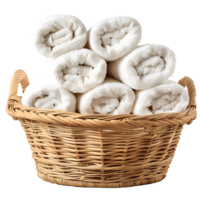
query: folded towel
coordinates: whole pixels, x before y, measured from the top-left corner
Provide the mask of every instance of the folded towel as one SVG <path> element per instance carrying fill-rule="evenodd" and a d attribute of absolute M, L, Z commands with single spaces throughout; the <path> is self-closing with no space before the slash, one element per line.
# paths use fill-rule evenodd
<path fill-rule="evenodd" d="M 40 53 L 47 57 L 57 57 L 67 52 L 84 47 L 87 41 L 87 32 L 86 28 L 82 22 L 77 18 L 73 16 L 65 15 L 54 15 L 50 16 L 44 21 L 40 27 L 37 32 L 36 39 L 35 43 L 37 48 Z"/>
<path fill-rule="evenodd" d="M 100 85 L 88 92 L 83 94 L 77 94 L 78 110 L 81 114 L 111 114 L 115 115 L 120 114 L 127 114 L 131 113 L 133 106 L 134 101 L 135 99 L 135 95 L 132 89 L 129 87 L 109 77 L 106 77 L 105 81 Z"/>
<path fill-rule="evenodd" d="M 161 83 L 169 78 L 173 73 L 175 69 L 175 63 L 176 61 L 174 53 L 170 49 L 165 46 L 161 45 L 149 44 L 150 45 L 139 46 L 129 54 L 115 61 L 108 63 L 108 72 L 109 76 L 113 77 L 119 80 L 128 85 L 133 89 L 140 90 L 150 88 L 156 85 Z"/>
<path fill-rule="evenodd" d="M 54 60 L 54 70 L 57 80 L 62 84 L 63 88 L 64 88 L 74 93 L 84 93 L 101 84 L 105 78 L 107 69 L 107 65 L 105 61 L 93 52 L 87 49 L 80 49 L 82 50 L 77 50 L 69 52 L 70 53 L 65 54 Z"/>
<path fill-rule="evenodd" d="M 75 112 L 76 110 L 76 99 L 75 95 L 66 90 L 61 87 L 53 76 L 55 75 L 53 73 L 49 73 L 39 77 L 28 86 L 25 91 L 22 97 L 22 104 L 28 107 L 32 107 L 46 109 L 52 109 L 68 111 Z"/>
<path fill-rule="evenodd" d="M 189 101 L 189 97 L 186 90 L 180 85 L 172 81 L 169 80 L 165 81 L 165 82 L 150 89 L 142 90 L 135 91 L 136 98 L 135 103 L 133 109 L 133 113 L 137 115 L 145 115 L 161 113 L 180 112 L 185 111 L 188 105 Z"/>
<path fill-rule="evenodd" d="M 107 61 L 112 61 L 117 59 L 127 54 L 133 50 L 138 44 L 141 38 L 141 27 L 138 21 L 130 17 L 120 16 L 122 17 L 115 17 L 103 20 L 93 25 L 91 29 L 88 32 L 88 42 L 86 46 L 88 48 L 92 50 Z"/>

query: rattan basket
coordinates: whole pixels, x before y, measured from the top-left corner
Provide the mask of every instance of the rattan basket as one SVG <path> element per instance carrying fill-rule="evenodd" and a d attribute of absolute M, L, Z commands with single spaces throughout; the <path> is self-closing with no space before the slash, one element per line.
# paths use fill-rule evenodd
<path fill-rule="evenodd" d="M 28 77 L 24 71 L 19 70 L 15 72 L 12 80 L 7 105 L 7 113 L 12 116 L 14 120 L 19 120 L 25 132 L 33 153 L 39 177 L 46 181 L 63 185 L 90 187 L 124 187 L 152 183 L 160 181 L 165 178 L 167 172 L 174 155 L 177 144 L 179 140 L 183 125 L 191 123 L 196 117 L 196 104 L 195 100 L 196 92 L 193 81 L 189 77 L 185 77 L 178 82 L 183 86 L 187 86 L 190 98 L 190 102 L 186 111 L 179 113 L 157 114 L 145 116 L 138 116 L 130 114 L 124 115 L 84 115 L 77 113 L 67 112 L 54 110 L 40 109 L 26 107 L 21 104 L 21 97 L 17 96 L 18 85 L 21 83 L 23 92 L 29 84 Z"/>

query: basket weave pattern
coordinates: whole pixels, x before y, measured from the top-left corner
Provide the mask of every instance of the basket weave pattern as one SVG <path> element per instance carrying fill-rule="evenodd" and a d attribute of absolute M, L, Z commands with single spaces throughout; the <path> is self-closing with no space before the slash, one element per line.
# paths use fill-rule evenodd
<path fill-rule="evenodd" d="M 25 132 L 33 153 L 39 177 L 46 181 L 58 184 L 89 187 L 122 187 L 146 184 L 156 182 L 161 180 L 165 177 L 175 152 L 179 140 L 183 125 L 191 123 L 196 117 L 196 104 L 195 100 L 196 94 L 194 83 L 189 77 L 185 77 L 178 82 L 183 86 L 187 86 L 190 98 L 190 102 L 186 111 L 179 113 L 168 113 L 143 116 L 138 116 L 130 114 L 124 115 L 84 115 L 77 113 L 68 112 L 53 110 L 30 108 L 26 107 L 21 104 L 21 97 L 17 97 L 17 89 L 20 82 L 24 92 L 29 83 L 28 78 L 24 71 L 18 70 L 14 75 L 11 84 L 7 107 L 7 111 L 15 120 L 19 120 Z"/>

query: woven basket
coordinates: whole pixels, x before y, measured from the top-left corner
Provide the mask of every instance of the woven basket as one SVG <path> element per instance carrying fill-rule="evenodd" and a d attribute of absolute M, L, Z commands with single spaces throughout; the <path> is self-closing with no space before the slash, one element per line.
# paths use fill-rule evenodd
<path fill-rule="evenodd" d="M 12 80 L 6 109 L 8 114 L 12 116 L 14 120 L 19 120 L 25 132 L 33 153 L 39 177 L 46 181 L 63 185 L 90 187 L 123 187 L 153 183 L 164 179 L 174 155 L 179 140 L 183 125 L 191 123 L 196 117 L 196 104 L 195 100 L 196 92 L 193 81 L 189 77 L 185 77 L 178 82 L 183 86 L 187 86 L 190 98 L 190 102 L 186 111 L 179 113 L 157 114 L 145 116 L 138 116 L 130 114 L 122 115 L 84 115 L 77 113 L 53 110 L 49 109 L 39 109 L 26 107 L 21 104 L 21 97 L 17 96 L 18 86 L 20 82 L 24 92 L 29 83 L 26 73 L 22 69 L 15 72 Z"/>

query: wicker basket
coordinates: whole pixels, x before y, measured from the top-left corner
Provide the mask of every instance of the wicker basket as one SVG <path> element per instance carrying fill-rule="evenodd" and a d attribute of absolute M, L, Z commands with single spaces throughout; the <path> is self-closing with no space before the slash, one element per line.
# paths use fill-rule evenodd
<path fill-rule="evenodd" d="M 196 117 L 196 104 L 195 100 L 196 92 L 193 81 L 189 77 L 185 77 L 178 82 L 183 86 L 187 86 L 190 98 L 190 102 L 187 111 L 180 113 L 157 114 L 145 116 L 138 116 L 130 114 L 122 115 L 84 115 L 77 113 L 68 112 L 46 109 L 39 109 L 26 107 L 21 104 L 21 97 L 17 97 L 17 89 L 20 82 L 24 91 L 29 84 L 28 77 L 24 71 L 20 70 L 15 72 L 12 80 L 7 105 L 7 113 L 20 122 L 25 131 L 29 143 L 32 149 L 39 177 L 46 181 L 63 185 L 90 187 L 123 187 L 153 183 L 164 179 L 174 155 L 177 144 L 179 140 L 183 125 L 191 123 Z"/>

